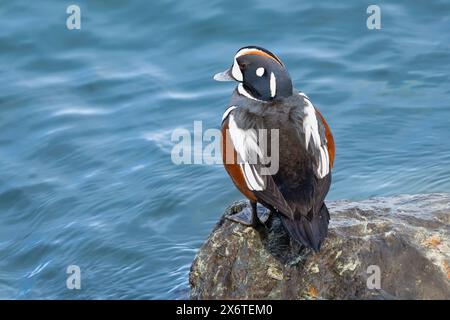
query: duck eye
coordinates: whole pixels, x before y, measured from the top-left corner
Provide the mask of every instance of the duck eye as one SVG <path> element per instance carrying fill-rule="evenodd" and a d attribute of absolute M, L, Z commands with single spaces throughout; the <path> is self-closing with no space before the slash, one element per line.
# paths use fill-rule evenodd
<path fill-rule="evenodd" d="M 241 70 L 245 70 L 247 68 L 248 64 L 246 63 L 240 63 L 239 66 Z"/>
<path fill-rule="evenodd" d="M 261 67 L 256 69 L 256 74 L 258 77 L 262 77 L 264 75 L 265 69 Z"/>

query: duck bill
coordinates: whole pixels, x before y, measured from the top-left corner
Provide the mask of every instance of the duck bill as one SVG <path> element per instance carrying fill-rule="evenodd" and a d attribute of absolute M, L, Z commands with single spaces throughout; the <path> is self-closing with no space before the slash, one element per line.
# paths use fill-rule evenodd
<path fill-rule="evenodd" d="M 235 80 L 231 74 L 231 69 L 229 69 L 222 72 L 218 73 L 214 75 L 213 79 L 217 81 L 235 81 Z"/>

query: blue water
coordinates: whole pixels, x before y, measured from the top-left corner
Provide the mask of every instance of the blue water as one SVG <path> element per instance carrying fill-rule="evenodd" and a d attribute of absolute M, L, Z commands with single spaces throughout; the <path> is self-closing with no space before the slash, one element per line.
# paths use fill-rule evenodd
<path fill-rule="evenodd" d="M 0 298 L 17 299 L 53 298 L 72 299 L 128 298 L 133 299 L 186 298 L 188 294 L 188 271 L 194 255 L 227 205 L 242 197 L 235 189 L 221 166 L 195 165 L 175 166 L 171 160 L 171 133 L 177 128 L 193 129 L 193 121 L 203 121 L 204 128 L 218 128 L 232 85 L 212 82 L 211 75 L 228 67 L 236 50 L 244 45 L 257 44 L 272 50 L 284 60 L 297 88 L 307 93 L 328 120 L 335 137 L 337 148 L 333 185 L 328 199 L 364 199 L 368 197 L 450 191 L 450 2 L 446 0 L 414 1 L 376 1 L 381 8 L 381 30 L 367 30 L 366 23 L 368 1 L 213 1 L 32 1 L 17 0 L 0 2 Z M 67 30 L 66 25 L 66 7 L 73 2 L 81 7 L 81 30 Z M 68 290 L 66 268 L 73 263 L 81 268 L 81 290 Z"/>

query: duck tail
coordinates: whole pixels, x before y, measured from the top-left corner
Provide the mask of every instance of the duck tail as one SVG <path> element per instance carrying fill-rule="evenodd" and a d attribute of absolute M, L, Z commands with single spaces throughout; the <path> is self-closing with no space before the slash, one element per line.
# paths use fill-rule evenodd
<path fill-rule="evenodd" d="M 311 219 L 306 216 L 302 216 L 297 220 L 293 220 L 280 214 L 283 225 L 290 235 L 290 236 L 300 244 L 310 248 L 317 252 L 319 251 L 322 243 L 327 234 L 330 217 L 328 209 L 324 203 L 319 211 L 315 214 L 313 214 Z"/>

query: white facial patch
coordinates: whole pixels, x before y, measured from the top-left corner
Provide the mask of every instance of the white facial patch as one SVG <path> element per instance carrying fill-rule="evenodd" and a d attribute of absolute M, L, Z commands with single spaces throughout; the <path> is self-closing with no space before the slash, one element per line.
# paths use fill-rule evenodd
<path fill-rule="evenodd" d="M 237 52 L 234 58 L 234 61 L 232 69 L 232 76 L 238 81 L 242 82 L 243 80 L 243 75 L 237 62 L 237 60 L 239 57 L 244 55 L 250 52 L 254 52 L 255 51 L 263 53 L 262 51 L 256 48 L 244 48 Z"/>
<path fill-rule="evenodd" d="M 256 74 L 258 77 L 262 77 L 264 75 L 265 69 L 262 67 L 256 69 Z"/>
<path fill-rule="evenodd" d="M 243 75 L 238 64 L 236 59 L 234 59 L 234 61 L 232 69 L 232 76 L 238 81 L 243 81 Z"/>
<path fill-rule="evenodd" d="M 273 72 L 271 72 L 270 81 L 270 90 L 272 99 L 274 96 L 275 98 L 276 92 L 276 86 L 277 88 L 276 82 L 276 78 Z"/>

